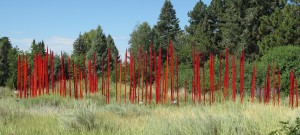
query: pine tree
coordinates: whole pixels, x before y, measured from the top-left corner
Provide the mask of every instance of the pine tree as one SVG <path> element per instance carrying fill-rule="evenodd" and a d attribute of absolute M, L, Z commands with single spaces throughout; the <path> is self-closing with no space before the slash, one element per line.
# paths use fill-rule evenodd
<path fill-rule="evenodd" d="M 299 10 L 300 12 L 300 8 L 299 6 L 300 2 L 292 1 L 290 1 L 290 3 L 285 5 L 285 3 L 281 4 L 286 6 L 280 6 L 276 8 L 273 14 L 269 16 L 265 16 L 261 17 L 261 25 L 258 30 L 259 30 L 259 37 L 262 39 L 258 42 L 260 54 L 262 55 L 272 48 L 277 46 L 296 45 L 300 46 L 300 15 Z"/>
<path fill-rule="evenodd" d="M 130 39 L 129 42 L 130 46 L 129 50 L 133 53 L 133 55 L 137 56 L 140 46 L 142 50 L 148 52 L 149 52 L 149 48 L 151 37 L 152 31 L 150 25 L 146 22 L 144 22 L 141 24 L 136 25 L 134 30 L 133 31 L 130 35 Z"/>
<path fill-rule="evenodd" d="M 187 28 L 186 26 L 186 30 L 190 35 L 194 35 L 194 34 L 196 30 L 196 28 L 199 24 L 203 24 L 205 18 L 207 14 L 206 11 L 207 13 L 207 5 L 204 4 L 202 0 L 199 0 L 199 3 L 198 1 L 192 11 L 188 12 L 188 17 L 190 17 L 189 22 L 190 24 Z"/>
<path fill-rule="evenodd" d="M 176 12 L 170 0 L 165 0 L 165 2 L 161 10 L 161 12 L 158 19 L 159 19 L 157 23 L 153 28 L 152 32 L 153 38 L 153 48 L 157 48 L 162 47 L 163 60 L 164 59 L 165 59 L 167 53 L 167 49 L 169 46 L 170 41 L 176 42 L 175 40 L 177 35 L 182 32 L 181 31 L 179 24 L 179 20 L 176 16 Z"/>
<path fill-rule="evenodd" d="M 115 60 L 117 56 L 117 58 L 118 62 L 120 58 L 118 49 L 117 48 L 115 45 L 114 40 L 111 35 L 108 35 L 106 39 L 107 43 L 107 47 L 111 49 L 110 50 L 111 57 L 109 57 L 113 60 L 110 61 L 111 66 L 110 64 L 111 68 L 114 68 L 115 64 Z"/>
<path fill-rule="evenodd" d="M 12 47 L 11 43 L 10 42 L 8 37 L 3 37 L 1 38 L 0 39 L 0 86 L 5 86 L 3 85 L 7 82 L 6 81 L 9 77 L 9 62 L 8 58 L 9 52 Z"/>
<path fill-rule="evenodd" d="M 221 41 L 222 48 L 228 47 L 231 52 L 240 52 L 241 50 L 245 50 L 245 56 L 251 60 L 254 60 L 259 51 L 258 47 L 257 42 L 259 38 L 258 33 L 258 29 L 261 24 L 259 19 L 263 16 L 268 16 L 274 12 L 274 8 L 280 5 L 280 0 L 263 0 L 265 1 L 257 0 L 226 0 L 225 5 L 226 9 L 222 16 L 221 20 L 223 21 L 221 29 L 223 36 L 222 43 Z"/>
<path fill-rule="evenodd" d="M 103 58 L 106 62 L 107 60 L 107 46 L 106 35 L 104 34 L 102 29 L 99 25 L 95 31 L 95 34 L 93 38 L 91 47 L 87 53 L 87 58 L 92 60 L 93 58 L 94 53 L 96 53 L 96 64 L 97 74 L 99 75 L 102 70 L 101 64 Z M 105 65 L 105 70 L 107 67 L 107 65 Z"/>

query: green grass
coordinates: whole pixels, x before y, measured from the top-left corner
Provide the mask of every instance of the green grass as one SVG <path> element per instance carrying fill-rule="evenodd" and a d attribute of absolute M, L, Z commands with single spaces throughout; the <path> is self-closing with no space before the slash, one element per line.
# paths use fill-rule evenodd
<path fill-rule="evenodd" d="M 161 105 L 142 105 L 120 104 L 113 102 L 109 105 L 105 105 L 103 100 L 100 95 L 91 96 L 82 100 L 76 100 L 68 98 L 65 99 L 55 95 L 43 96 L 36 98 L 18 100 L 10 95 L 12 94 L 9 89 L 4 88 L 0 88 L 0 123 L 0 134 L 20 134 L 24 135 L 41 134 L 51 135 L 56 134 L 93 134 L 97 135 L 102 134 L 123 134 L 134 135 L 147 134 L 151 135 L 156 134 L 199 134 L 226 135 L 230 134 L 237 135 L 245 134 L 254 135 L 254 134 L 263 135 L 270 133 L 275 130 L 280 128 L 280 121 L 293 121 L 300 113 L 299 109 L 292 109 L 285 104 L 280 106 L 266 105 L 255 103 L 253 104 L 246 101 L 243 104 L 231 102 L 230 101 L 223 103 L 216 102 L 213 106 L 207 105 L 196 105 L 190 104 L 177 106 Z"/>

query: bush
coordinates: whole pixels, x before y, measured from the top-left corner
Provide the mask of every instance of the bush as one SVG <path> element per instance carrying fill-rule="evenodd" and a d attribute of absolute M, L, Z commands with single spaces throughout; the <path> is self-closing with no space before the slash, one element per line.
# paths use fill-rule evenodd
<path fill-rule="evenodd" d="M 264 82 L 267 72 L 268 63 L 271 67 L 271 72 L 272 74 L 273 65 L 273 61 L 276 65 L 277 69 L 279 69 L 281 73 L 281 91 L 287 94 L 289 89 L 289 81 L 290 69 L 294 70 L 296 76 L 300 76 L 300 65 L 299 67 L 300 59 L 300 47 L 294 46 L 282 46 L 278 47 L 275 47 L 267 52 L 265 55 L 261 57 L 260 61 L 258 63 L 257 76 L 260 82 Z"/>
<path fill-rule="evenodd" d="M 280 124 L 282 125 L 281 129 L 277 130 L 271 132 L 270 135 L 282 134 L 291 135 L 299 135 L 300 133 L 300 118 L 298 117 L 297 117 L 294 124 L 290 124 L 289 121 L 283 122 L 285 121 L 281 121 Z"/>

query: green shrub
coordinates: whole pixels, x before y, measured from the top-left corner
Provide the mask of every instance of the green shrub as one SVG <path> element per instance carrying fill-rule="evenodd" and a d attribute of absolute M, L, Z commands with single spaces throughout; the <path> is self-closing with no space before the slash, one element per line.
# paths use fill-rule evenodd
<path fill-rule="evenodd" d="M 271 68 L 271 74 L 272 72 L 273 66 L 273 62 L 276 63 L 276 67 L 281 71 L 281 91 L 282 91 L 287 94 L 289 89 L 289 81 L 290 69 L 294 70 L 296 76 L 300 76 L 300 64 L 299 66 L 300 60 L 300 47 L 294 46 L 281 46 L 279 47 L 275 47 L 270 50 L 263 56 L 261 58 L 258 63 L 257 76 L 260 82 L 264 82 L 264 81 L 266 77 L 268 64 L 270 64 Z"/>
<path fill-rule="evenodd" d="M 285 122 L 283 121 L 280 122 L 281 126 L 282 126 L 281 129 L 277 130 L 271 132 L 270 135 L 282 134 L 291 135 L 299 135 L 300 133 L 300 118 L 298 117 L 297 117 L 294 124 L 293 124 L 288 121 Z"/>

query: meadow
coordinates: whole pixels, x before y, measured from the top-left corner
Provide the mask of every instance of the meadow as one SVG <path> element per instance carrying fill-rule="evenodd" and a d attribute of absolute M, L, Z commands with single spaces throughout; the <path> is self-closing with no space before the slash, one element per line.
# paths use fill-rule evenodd
<path fill-rule="evenodd" d="M 205 104 L 194 104 L 188 101 L 186 105 L 180 103 L 176 105 L 172 104 L 163 104 L 155 105 L 155 103 L 145 105 L 143 104 L 117 103 L 113 101 L 109 104 L 105 104 L 105 99 L 100 95 L 88 96 L 81 100 L 77 100 L 73 98 L 64 98 L 58 95 L 45 95 L 33 98 L 21 99 L 16 98 L 10 89 L 6 88 L 0 88 L 0 134 L 22 134 L 26 135 L 39 134 L 62 134 L 66 135 L 71 134 L 128 134 L 132 135 L 149 134 L 199 134 L 226 135 L 230 134 L 235 135 L 247 134 L 256 135 L 264 135 L 281 128 L 280 121 L 294 121 L 297 116 L 299 116 L 300 112 L 298 108 L 291 108 L 288 104 L 288 99 L 282 98 L 282 104 L 274 106 L 256 102 L 252 103 L 249 101 L 245 100 L 244 103 L 228 101 L 225 102 L 217 101 L 213 105 Z"/>

